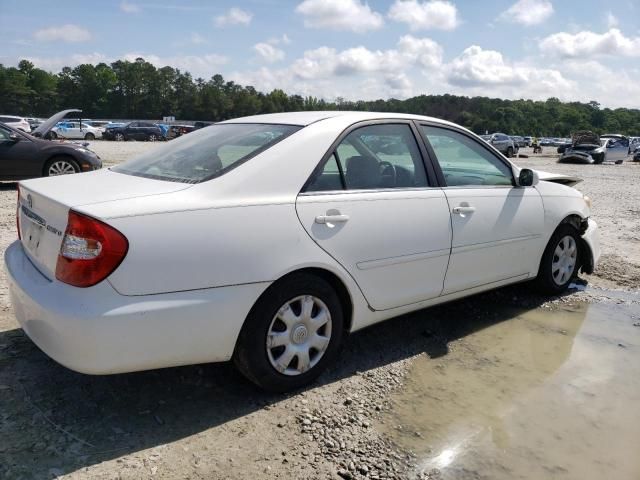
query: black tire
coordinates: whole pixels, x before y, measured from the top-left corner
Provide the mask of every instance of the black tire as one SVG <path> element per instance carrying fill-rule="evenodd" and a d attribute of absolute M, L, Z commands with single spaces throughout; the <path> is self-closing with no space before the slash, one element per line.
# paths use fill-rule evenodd
<path fill-rule="evenodd" d="M 158 136 L 155 134 L 149 134 L 148 139 L 148 141 L 153 142 L 157 141 L 158 140 Z"/>
<path fill-rule="evenodd" d="M 508 147 L 506 154 L 507 158 L 512 158 L 513 156 L 513 152 L 514 152 L 512 147 Z"/>
<path fill-rule="evenodd" d="M 43 171 L 43 177 L 52 176 L 66 174 L 64 173 L 60 173 L 58 174 L 52 172 L 55 170 L 59 170 L 62 168 L 68 169 L 68 174 L 76 173 L 80 172 L 80 168 L 77 162 L 73 158 L 66 156 L 56 156 L 48 160 L 45 165 Z M 52 168 L 55 164 L 56 168 Z"/>
<path fill-rule="evenodd" d="M 87 133 L 84 138 L 86 140 L 90 141 L 95 140 L 95 135 L 92 133 Z"/>
<path fill-rule="evenodd" d="M 126 139 L 125 135 L 119 132 L 118 132 L 114 134 L 114 140 L 117 141 L 126 141 Z"/>
<path fill-rule="evenodd" d="M 56 132 L 50 131 L 48 133 L 49 139 L 54 140 L 55 138 L 56 140 L 58 136 L 57 136 Z"/>
<path fill-rule="evenodd" d="M 546 247 L 541 260 L 537 277 L 535 281 L 539 291 L 542 293 L 550 295 L 557 295 L 563 292 L 567 289 L 573 278 L 577 276 L 580 267 L 581 251 L 581 239 L 577 229 L 570 224 L 566 223 L 560 225 L 552 235 Z M 572 270 L 566 274 L 566 279 L 560 279 L 554 278 L 553 264 L 556 257 L 555 253 L 557 246 L 568 237 L 571 237 L 575 244 L 575 259 Z"/>
<path fill-rule="evenodd" d="M 252 308 L 244 324 L 239 336 L 233 358 L 235 365 L 244 376 L 262 389 L 275 392 L 283 392 L 297 389 L 314 381 L 335 358 L 338 354 L 344 335 L 343 313 L 340 299 L 331 285 L 317 276 L 301 273 L 294 273 L 275 283 L 264 293 Z M 310 367 L 306 372 L 295 375 L 287 375 L 278 371 L 269 358 L 267 346 L 267 337 L 278 311 L 290 301 L 301 296 L 311 296 L 321 300 L 329 311 L 331 332 L 328 345 L 315 365 Z M 297 356 L 295 362 L 299 361 Z"/>

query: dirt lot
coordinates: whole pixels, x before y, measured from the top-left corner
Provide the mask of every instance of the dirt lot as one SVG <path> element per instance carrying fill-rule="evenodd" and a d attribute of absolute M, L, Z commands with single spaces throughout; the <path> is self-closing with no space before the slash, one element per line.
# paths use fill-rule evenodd
<path fill-rule="evenodd" d="M 336 365 L 312 388 L 290 395 L 269 395 L 254 389 L 227 364 L 194 366 L 96 378 L 71 372 L 43 355 L 20 330 L 11 312 L 4 271 L 0 276 L 0 478 L 156 478 L 160 479 L 275 478 L 597 478 L 640 479 L 640 465 L 630 446 L 640 438 L 638 368 L 640 361 L 640 164 L 589 166 L 556 164 L 555 155 L 519 159 L 521 165 L 547 171 L 577 175 L 586 180 L 577 187 L 593 199 L 593 216 L 600 225 L 603 257 L 597 272 L 562 298 L 544 299 L 532 293 L 527 285 L 511 287 L 408 315 L 353 335 Z M 108 166 L 163 144 L 93 142 L 92 146 Z M 0 186 L 1 250 L 15 239 L 15 185 Z M 557 455 L 558 438 L 597 445 L 606 468 L 585 468 L 596 454 L 592 447 Z M 559 397 L 576 402 L 572 408 L 524 409 L 525 395 L 534 399 L 543 390 L 543 401 Z M 560 434 L 539 419 L 548 414 L 565 417 Z M 521 353 L 540 345 L 540 356 L 554 359 L 535 369 L 537 347 L 531 360 Z M 621 365 L 628 369 L 627 381 L 611 373 Z M 472 403 L 459 400 L 478 397 L 477 409 L 485 416 L 475 416 Z M 608 403 L 615 404 L 615 421 L 607 422 Z M 525 462 L 509 449 L 534 456 Z M 616 394 L 603 398 L 599 385 Z M 573 388 L 581 392 L 580 398 L 565 393 Z M 512 412 L 525 412 L 514 420 Z M 621 450 L 616 439 L 628 445 Z"/>

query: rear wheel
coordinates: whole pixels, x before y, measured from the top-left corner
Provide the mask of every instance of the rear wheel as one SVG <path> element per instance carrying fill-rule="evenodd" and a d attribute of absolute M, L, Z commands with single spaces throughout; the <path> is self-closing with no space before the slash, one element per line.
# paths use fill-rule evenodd
<path fill-rule="evenodd" d="M 512 158 L 513 156 L 514 151 L 512 147 L 508 147 L 506 154 L 506 155 L 508 158 Z"/>
<path fill-rule="evenodd" d="M 321 278 L 305 274 L 293 274 L 271 286 L 253 307 L 241 331 L 234 355 L 234 362 L 241 373 L 258 386 L 266 390 L 282 392 L 299 388 L 315 380 L 336 356 L 343 338 L 343 314 L 340 301 L 334 289 Z"/>
<path fill-rule="evenodd" d="M 557 294 L 561 293 L 567 289 L 571 281 L 577 274 L 579 266 L 578 262 L 580 258 L 580 238 L 576 229 L 569 224 L 562 224 L 556 229 L 543 253 L 538 274 L 536 281 L 540 290 L 544 293 L 551 294 Z"/>
<path fill-rule="evenodd" d="M 56 176 L 77 173 L 80 171 L 80 168 L 76 161 L 71 158 L 67 157 L 55 157 L 50 159 L 45 166 L 44 173 L 45 176 Z"/>
<path fill-rule="evenodd" d="M 89 140 L 90 141 L 95 140 L 95 135 L 92 133 L 87 133 L 84 138 L 85 140 Z"/>
<path fill-rule="evenodd" d="M 149 134 L 148 139 L 148 141 L 155 142 L 157 139 L 158 141 L 158 136 L 155 134 Z"/>

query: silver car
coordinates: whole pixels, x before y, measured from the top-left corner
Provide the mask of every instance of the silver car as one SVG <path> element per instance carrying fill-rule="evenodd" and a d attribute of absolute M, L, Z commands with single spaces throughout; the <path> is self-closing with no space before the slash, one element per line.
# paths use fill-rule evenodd
<path fill-rule="evenodd" d="M 495 133 L 490 135 L 483 135 L 482 138 L 502 153 L 509 158 L 513 157 L 515 153 L 517 153 L 519 147 L 518 147 L 510 137 L 505 134 L 501 133 Z"/>
<path fill-rule="evenodd" d="M 601 136 L 589 131 L 584 131 L 575 133 L 571 145 L 565 149 L 559 160 L 560 163 L 573 163 L 600 164 L 606 162 L 622 163 L 627 158 L 629 146 L 627 137 L 620 135 L 605 135 Z"/>

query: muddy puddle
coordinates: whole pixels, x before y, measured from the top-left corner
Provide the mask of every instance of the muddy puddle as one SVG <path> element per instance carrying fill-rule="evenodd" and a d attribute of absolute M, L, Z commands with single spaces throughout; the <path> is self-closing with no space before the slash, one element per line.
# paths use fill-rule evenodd
<path fill-rule="evenodd" d="M 416 454 L 419 471 L 430 472 L 429 479 L 597 479 L 640 480 L 640 326 L 640 304 L 621 304 L 586 304 L 558 309 L 535 309 L 482 328 L 449 345 L 449 353 L 439 358 L 420 357 L 414 364 L 405 389 L 393 397 L 394 409 L 380 427 L 400 445 Z"/>

